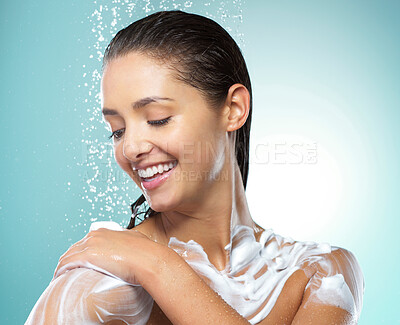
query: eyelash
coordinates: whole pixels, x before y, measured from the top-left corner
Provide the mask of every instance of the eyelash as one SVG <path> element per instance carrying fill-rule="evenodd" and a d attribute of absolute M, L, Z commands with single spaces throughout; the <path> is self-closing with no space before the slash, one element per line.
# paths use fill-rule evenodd
<path fill-rule="evenodd" d="M 171 117 L 166 118 L 161 120 L 157 120 L 149 121 L 147 123 L 153 126 L 159 127 L 164 125 L 168 123 Z M 120 129 L 120 130 L 113 131 L 109 137 L 108 135 L 108 139 L 109 139 L 113 138 L 117 140 L 121 138 L 119 137 L 114 136 L 122 131 L 124 129 Z"/>

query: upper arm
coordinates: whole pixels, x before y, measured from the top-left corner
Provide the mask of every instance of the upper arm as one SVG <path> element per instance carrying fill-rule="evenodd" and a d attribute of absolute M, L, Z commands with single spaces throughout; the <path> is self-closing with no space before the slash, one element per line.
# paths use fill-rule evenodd
<path fill-rule="evenodd" d="M 152 308 L 153 301 L 150 295 L 140 286 L 133 286 L 114 278 L 91 269 L 81 268 L 77 268 L 66 272 L 52 281 L 42 294 L 30 313 L 25 325 L 35 324 L 36 325 L 59 324 L 95 324 L 108 323 L 116 319 L 125 321 L 128 323 L 145 324 Z"/>
<path fill-rule="evenodd" d="M 339 248 L 332 250 L 330 254 L 325 254 L 322 260 L 312 265 L 314 275 L 310 279 L 305 290 L 302 302 L 294 319 L 292 324 L 352 324 L 357 322 L 362 306 L 362 301 L 364 289 L 364 280 L 361 270 L 357 261 L 352 253 L 344 249 Z"/>

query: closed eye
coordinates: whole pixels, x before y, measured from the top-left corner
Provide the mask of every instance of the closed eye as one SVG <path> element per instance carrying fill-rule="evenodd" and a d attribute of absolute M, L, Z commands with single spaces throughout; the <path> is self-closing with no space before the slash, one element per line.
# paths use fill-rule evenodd
<path fill-rule="evenodd" d="M 146 122 L 150 125 L 154 126 L 159 127 L 168 123 L 171 118 L 172 117 L 170 117 L 160 120 L 156 120 Z M 108 135 L 108 139 L 114 138 L 115 140 L 119 140 L 122 136 L 123 130 L 125 129 L 118 129 L 120 130 L 113 131 L 109 137 Z"/>
<path fill-rule="evenodd" d="M 123 132 L 121 131 L 125 129 L 121 129 L 119 130 L 113 131 L 109 137 L 108 135 L 108 139 L 114 138 L 116 140 L 120 139 L 122 135 L 121 133 Z"/>
<path fill-rule="evenodd" d="M 163 125 L 168 123 L 171 117 L 166 118 L 161 120 L 158 120 L 148 121 L 148 124 L 156 126 Z"/>

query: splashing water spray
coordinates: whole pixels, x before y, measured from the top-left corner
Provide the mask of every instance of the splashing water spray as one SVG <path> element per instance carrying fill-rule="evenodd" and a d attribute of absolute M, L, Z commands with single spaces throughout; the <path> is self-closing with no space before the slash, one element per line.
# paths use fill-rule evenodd
<path fill-rule="evenodd" d="M 141 194 L 139 188 L 120 168 L 114 160 L 112 141 L 107 139 L 103 131 L 108 129 L 102 118 L 100 93 L 101 73 L 101 67 L 104 51 L 110 41 L 118 31 L 135 21 L 158 11 L 167 10 L 178 10 L 196 13 L 210 18 L 216 21 L 229 32 L 243 51 L 244 45 L 243 35 L 240 30 L 243 19 L 242 14 L 243 0 L 223 1 L 213 0 L 195 4 L 191 1 L 167 0 L 156 1 L 144 0 L 138 1 L 114 0 L 110 1 L 93 1 L 95 8 L 88 18 L 92 25 L 91 32 L 94 42 L 89 48 L 91 52 L 89 56 L 89 62 L 83 65 L 83 87 L 86 88 L 84 99 L 87 114 L 82 114 L 82 160 L 78 163 L 82 171 L 81 177 L 83 184 L 82 200 L 87 203 L 86 207 L 80 209 L 79 222 L 71 227 L 84 226 L 87 233 L 87 225 L 93 222 L 106 220 L 115 221 L 126 227 L 129 222 L 130 211 L 130 204 Z"/>

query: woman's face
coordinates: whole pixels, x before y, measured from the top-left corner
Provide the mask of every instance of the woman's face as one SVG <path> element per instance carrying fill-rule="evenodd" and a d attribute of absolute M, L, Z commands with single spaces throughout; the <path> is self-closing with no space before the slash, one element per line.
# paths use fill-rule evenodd
<path fill-rule="evenodd" d="M 226 163 L 228 138 L 225 124 L 216 111 L 210 108 L 197 89 L 174 79 L 171 71 L 160 63 L 143 54 L 132 52 L 125 56 L 117 58 L 108 63 L 104 70 L 102 81 L 102 102 L 104 118 L 114 135 L 113 141 L 115 158 L 120 167 L 130 176 L 141 189 L 150 205 L 156 211 L 168 211 L 179 208 L 192 209 L 214 182 L 226 179 L 227 174 L 222 172 Z M 143 174 L 153 166 L 157 167 L 158 175 Z M 154 181 L 145 181 L 155 177 Z"/>

